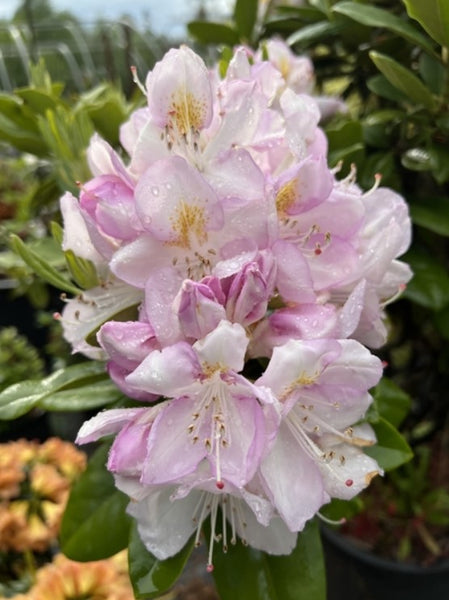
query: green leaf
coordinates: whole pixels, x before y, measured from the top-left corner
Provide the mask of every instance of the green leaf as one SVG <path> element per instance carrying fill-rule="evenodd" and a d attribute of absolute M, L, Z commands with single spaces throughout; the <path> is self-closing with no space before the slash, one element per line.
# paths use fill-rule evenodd
<path fill-rule="evenodd" d="M 129 572 L 134 591 L 136 598 L 143 598 L 147 599 L 157 597 L 172 587 L 181 574 L 194 547 L 194 539 L 193 537 L 179 553 L 168 559 L 161 561 L 148 552 L 141 540 L 137 530 L 137 524 L 133 521 L 130 532 L 130 539 L 128 552 Z"/>
<path fill-rule="evenodd" d="M 258 5 L 258 0 L 236 0 L 235 4 L 233 17 L 235 22 L 236 28 L 242 41 L 250 41 L 251 39 L 255 24 L 257 19 Z"/>
<path fill-rule="evenodd" d="M 436 257 L 421 249 L 416 248 L 407 253 L 402 259 L 409 263 L 414 275 L 412 279 L 408 284 L 404 295 L 411 300 L 416 303 L 427 308 L 437 311 L 441 310 L 449 304 L 449 276 L 446 267 L 437 261 Z"/>
<path fill-rule="evenodd" d="M 374 390 L 373 395 L 377 410 L 379 415 L 391 423 L 394 427 L 398 427 L 409 412 L 411 404 L 411 397 L 390 379 L 383 377 Z"/>
<path fill-rule="evenodd" d="M 332 11 L 344 15 L 352 19 L 361 24 L 371 27 L 384 28 L 395 33 L 413 44 L 418 46 L 433 54 L 434 50 L 433 44 L 410 23 L 386 10 L 374 6 L 364 5 L 358 2 L 343 1 L 333 6 Z"/>
<path fill-rule="evenodd" d="M 333 23 L 326 21 L 321 21 L 323 22 L 314 23 L 303 27 L 288 37 L 287 44 L 292 45 L 297 44 L 306 45 L 316 41 L 325 39 L 327 40 L 333 36 L 337 35 L 341 30 L 341 24 Z"/>
<path fill-rule="evenodd" d="M 435 102 L 433 96 L 422 81 L 416 75 L 393 59 L 383 54 L 374 51 L 370 51 L 369 55 L 377 67 L 390 83 L 407 96 L 412 102 L 425 107 L 432 111 L 435 107 Z"/>
<path fill-rule="evenodd" d="M 71 366 L 59 370 L 44 379 L 36 381 L 30 380 L 11 385 L 0 393 L 0 419 L 5 420 L 9 420 L 14 419 L 30 411 L 30 410 L 44 401 L 51 395 L 66 389 L 74 389 L 83 385 L 90 385 L 95 382 L 100 378 L 106 378 L 106 376 L 104 364 L 93 361 Z"/>
<path fill-rule="evenodd" d="M 31 88 L 23 88 L 16 90 L 15 94 L 19 97 L 22 98 L 25 104 L 36 114 L 44 114 L 47 109 L 55 109 L 57 105 L 61 104 L 61 100 L 58 98 L 42 91 Z"/>
<path fill-rule="evenodd" d="M 189 34 L 198 41 L 204 44 L 223 44 L 231 46 L 238 44 L 240 40 L 237 32 L 232 28 L 224 24 L 204 21 L 192 21 L 187 26 Z"/>
<path fill-rule="evenodd" d="M 419 72 L 421 77 L 432 92 L 438 95 L 442 95 L 444 92 L 444 87 L 446 79 L 446 70 L 444 65 L 438 60 L 423 52 L 419 58 Z"/>
<path fill-rule="evenodd" d="M 434 314 L 434 319 L 435 325 L 438 330 L 438 332 L 444 339 L 449 340 L 449 304 L 446 308 Z"/>
<path fill-rule="evenodd" d="M 298 534 L 298 541 L 296 547 L 289 556 L 273 556 L 243 545 L 239 540 L 235 546 L 230 546 L 226 554 L 218 548 L 214 555 L 214 577 L 221 600 L 325 600 L 326 595 L 325 586 L 325 571 L 321 543 L 317 521 L 309 521 L 304 530 Z"/>
<path fill-rule="evenodd" d="M 39 407 L 44 410 L 53 411 L 75 412 L 83 410 L 90 410 L 102 407 L 116 402 L 124 396 L 111 381 L 107 380 L 106 381 L 90 382 L 85 385 L 70 389 L 62 390 L 49 395 L 39 401 Z"/>
<path fill-rule="evenodd" d="M 427 196 L 426 198 L 411 202 L 409 206 L 413 222 L 418 225 L 423 227 L 443 236 L 449 237 L 449 201 L 447 197 L 437 197 Z"/>
<path fill-rule="evenodd" d="M 326 129 L 329 145 L 329 154 L 328 158 L 330 166 L 335 166 L 338 162 L 343 161 L 348 168 L 351 163 L 360 161 L 364 154 L 363 131 L 360 122 L 351 120 L 344 120 Z"/>
<path fill-rule="evenodd" d="M 424 29 L 428 32 L 430 36 L 442 46 L 449 47 L 449 3 L 445 0 L 403 0 L 410 17 L 417 20 Z"/>
<path fill-rule="evenodd" d="M 17 235 L 13 234 L 10 237 L 11 247 L 33 271 L 48 283 L 61 290 L 77 295 L 82 292 L 79 288 L 75 286 L 55 268 L 53 267 L 36 252 L 29 248 Z"/>
<path fill-rule="evenodd" d="M 367 84 L 368 89 L 375 94 L 381 97 L 392 101 L 397 103 L 401 103 L 407 100 L 407 96 L 401 92 L 390 83 L 383 75 L 379 74 L 368 79 Z"/>
<path fill-rule="evenodd" d="M 423 148 L 409 148 L 401 157 L 401 162 L 403 166 L 410 170 L 417 171 L 429 171 L 433 169 L 435 165 L 430 154 L 427 149 Z"/>
<path fill-rule="evenodd" d="M 403 437 L 385 418 L 380 417 L 376 423 L 371 423 L 377 438 L 377 443 L 373 446 L 364 449 L 365 453 L 375 459 L 381 467 L 386 471 L 396 468 L 410 460 L 414 454 Z"/>
<path fill-rule="evenodd" d="M 131 520 L 125 511 L 129 500 L 127 496 L 115 488 L 113 476 L 107 471 L 106 466 L 109 444 L 104 444 L 93 455 L 86 470 L 72 488 L 62 522 L 60 534 L 60 542 L 63 553 L 73 560 L 82 561 L 100 560 L 112 556 L 127 546 Z"/>

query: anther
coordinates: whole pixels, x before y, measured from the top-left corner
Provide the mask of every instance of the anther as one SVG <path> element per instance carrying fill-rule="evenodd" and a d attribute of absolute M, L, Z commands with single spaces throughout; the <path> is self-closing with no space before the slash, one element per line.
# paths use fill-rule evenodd
<path fill-rule="evenodd" d="M 354 483 L 352 479 L 348 479 L 345 481 L 345 485 L 348 487 L 351 487 L 353 484 Z"/>

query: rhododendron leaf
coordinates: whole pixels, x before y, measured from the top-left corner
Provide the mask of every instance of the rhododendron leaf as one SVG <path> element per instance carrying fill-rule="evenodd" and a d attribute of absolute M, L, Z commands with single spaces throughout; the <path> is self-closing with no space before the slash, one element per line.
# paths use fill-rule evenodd
<path fill-rule="evenodd" d="M 194 541 L 193 537 L 185 546 L 182 550 L 175 555 L 165 560 L 159 560 L 150 553 L 145 547 L 139 536 L 136 523 L 134 521 L 130 531 L 129 552 L 128 557 L 130 578 L 136 598 L 151 598 L 158 597 L 170 588 L 171 588 L 181 574 L 190 555 L 194 547 Z"/>
<path fill-rule="evenodd" d="M 26 381 L 14 384 L 4 390 L 0 394 L 0 419 L 7 420 L 14 419 L 26 413 L 52 395 L 63 390 L 71 389 L 75 392 L 77 388 L 83 385 L 89 386 L 96 381 L 106 378 L 104 364 L 96 362 L 87 362 L 76 365 L 73 365 L 55 372 L 49 376 L 39 381 Z M 66 404 L 65 411 L 69 408 Z"/>
<path fill-rule="evenodd" d="M 23 260 L 32 270 L 44 280 L 57 288 L 73 294 L 78 294 L 82 291 L 68 280 L 68 279 L 41 257 L 41 255 L 34 251 L 21 240 L 18 236 L 13 234 L 10 238 L 12 248 Z"/>
<path fill-rule="evenodd" d="M 234 10 L 234 20 L 238 31 L 243 41 L 250 41 L 257 17 L 258 7 L 258 0 L 236 0 Z"/>
<path fill-rule="evenodd" d="M 433 96 L 422 81 L 411 71 L 403 66 L 393 59 L 385 55 L 372 51 L 370 57 L 381 72 L 395 87 L 408 96 L 409 100 L 430 110 L 434 110 L 435 104 Z"/>
<path fill-rule="evenodd" d="M 384 377 L 375 388 L 373 394 L 376 407 L 379 415 L 390 422 L 393 426 L 398 427 L 409 411 L 411 403 L 411 397 L 390 379 Z"/>
<path fill-rule="evenodd" d="M 239 36 L 237 32 L 229 26 L 218 23 L 202 21 L 193 21 L 188 24 L 188 30 L 191 36 L 200 42 L 206 44 L 212 43 L 215 44 L 226 44 L 232 46 L 239 42 Z"/>
<path fill-rule="evenodd" d="M 60 537 L 61 548 L 64 554 L 70 558 L 81 562 L 103 559 L 113 555 L 127 546 L 131 518 L 125 513 L 129 498 L 115 488 L 113 476 L 106 470 L 106 463 L 110 445 L 104 444 L 93 455 L 86 470 L 72 488 L 61 526 Z"/>
<path fill-rule="evenodd" d="M 410 23 L 386 10 L 373 6 L 363 5 L 357 2 L 345 2 L 338 2 L 332 9 L 333 11 L 346 16 L 356 21 L 361 24 L 372 27 L 380 27 L 392 31 L 408 41 L 421 47 L 432 53 L 434 52 L 433 46 L 429 41 L 427 37 L 423 35 Z"/>
<path fill-rule="evenodd" d="M 303 27 L 294 33 L 287 39 L 287 43 L 291 46 L 295 44 L 301 44 L 305 46 L 310 43 L 323 39 L 329 39 L 333 36 L 339 34 L 341 30 L 341 25 L 334 22 L 321 21 L 323 22 L 314 23 Z"/>
<path fill-rule="evenodd" d="M 365 449 L 365 453 L 376 460 L 382 469 L 388 471 L 396 468 L 410 460 L 413 456 L 413 452 L 401 434 L 396 430 L 394 426 L 381 416 L 378 421 L 372 424 L 378 442 L 374 445 Z"/>
<path fill-rule="evenodd" d="M 410 17 L 417 20 L 421 25 L 440 45 L 449 47 L 449 5 L 447 0 L 403 0 L 406 6 L 407 11 Z"/>
<path fill-rule="evenodd" d="M 220 550 L 218 543 L 214 556 L 214 577 L 221 600 L 325 600 L 326 595 L 325 574 L 319 531 L 317 521 L 310 521 L 299 535 L 296 547 L 289 556 L 273 556 L 242 545 L 240 541 L 234 546 L 230 546 L 226 555 Z M 240 573 L 241 577 L 236 577 L 235 573 Z"/>
<path fill-rule="evenodd" d="M 66 411 L 74 412 L 82 410 L 89 410 L 99 408 L 117 401 L 121 399 L 123 395 L 111 381 L 107 380 L 102 380 L 94 383 L 89 382 L 82 386 L 57 392 L 48 396 L 39 402 L 39 407 L 45 410 L 54 411 Z"/>
<path fill-rule="evenodd" d="M 407 254 L 407 261 L 410 265 L 413 271 L 414 275 L 413 279 L 408 283 L 405 295 L 414 302 L 422 306 L 435 310 L 440 310 L 446 307 L 449 303 L 449 277 L 446 269 L 442 264 L 438 262 L 436 256 L 416 249 L 414 251 Z"/>

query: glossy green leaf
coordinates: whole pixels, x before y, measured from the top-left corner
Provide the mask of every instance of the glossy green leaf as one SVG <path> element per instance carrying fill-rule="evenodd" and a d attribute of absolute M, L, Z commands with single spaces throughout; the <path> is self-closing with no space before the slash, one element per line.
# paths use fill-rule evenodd
<path fill-rule="evenodd" d="M 239 35 L 234 29 L 224 24 L 204 21 L 192 21 L 187 26 L 189 34 L 198 41 L 204 44 L 227 44 L 225 45 L 233 46 L 239 43 Z"/>
<path fill-rule="evenodd" d="M 250 41 L 251 39 L 257 18 L 258 6 L 258 0 L 235 0 L 235 3 L 233 16 L 236 27 L 242 41 Z"/>
<path fill-rule="evenodd" d="M 100 379 L 106 377 L 104 364 L 92 361 L 70 366 L 59 370 L 41 380 L 35 381 L 26 381 L 11 385 L 0 393 L 0 419 L 5 420 L 9 420 L 14 419 L 28 412 L 33 408 L 43 402 L 51 395 L 66 389 L 74 389 L 83 385 L 89 385 L 94 383 Z"/>
<path fill-rule="evenodd" d="M 90 410 L 111 404 L 121 399 L 123 395 L 111 381 L 105 380 L 106 381 L 91 382 L 73 389 L 62 390 L 49 395 L 39 401 L 39 407 L 44 410 L 53 411 L 75 412 L 85 410 Z"/>
<path fill-rule="evenodd" d="M 137 530 L 137 525 L 133 520 L 130 532 L 130 537 L 128 554 L 129 570 L 130 577 L 136 598 L 144 598 L 146 599 L 158 597 L 163 593 L 173 586 L 181 574 L 194 547 L 194 539 L 193 537 L 179 553 L 172 557 L 163 561 L 159 560 L 147 550 L 141 540 Z"/>
<path fill-rule="evenodd" d="M 403 259 L 409 263 L 413 271 L 414 275 L 412 279 L 408 284 L 404 295 L 411 300 L 416 303 L 427 308 L 437 311 L 441 310 L 449 304 L 449 277 L 447 268 L 437 261 L 436 257 L 422 250 L 416 248 L 408 253 Z"/>
<path fill-rule="evenodd" d="M 48 283 L 59 289 L 77 295 L 82 291 L 56 269 L 49 264 L 40 254 L 34 251 L 28 246 L 17 236 L 13 234 L 10 238 L 12 248 L 34 272 Z"/>
<path fill-rule="evenodd" d="M 411 449 L 404 438 L 391 423 L 381 417 L 376 423 L 371 423 L 377 438 L 377 443 L 373 446 L 364 449 L 365 453 L 375 459 L 381 467 L 386 471 L 394 469 L 407 462 L 412 458 L 413 454 Z"/>
<path fill-rule="evenodd" d="M 403 102 L 407 100 L 407 96 L 401 92 L 395 87 L 382 75 L 378 74 L 368 79 L 367 84 L 368 89 L 375 94 L 383 98 L 385 98 L 394 102 L 399 103 Z"/>
<path fill-rule="evenodd" d="M 328 17 L 330 17 L 331 11 L 331 4 L 330 0 L 309 0 L 310 5 L 312 6 Z"/>
<path fill-rule="evenodd" d="M 324 21 L 322 22 L 314 23 L 303 27 L 289 36 L 287 40 L 286 40 L 289 45 L 293 45 L 297 44 L 302 45 L 307 45 L 313 42 L 329 38 L 336 35 L 340 32 L 341 28 L 340 24 Z"/>
<path fill-rule="evenodd" d="M 413 222 L 418 225 L 423 227 L 443 236 L 449 237 L 449 199 L 445 197 L 436 197 L 428 195 L 425 199 L 410 203 L 410 210 Z"/>
<path fill-rule="evenodd" d="M 410 23 L 386 10 L 373 6 L 363 4 L 356 2 L 345 1 L 336 3 L 332 8 L 333 12 L 349 17 L 359 23 L 370 27 L 383 28 L 393 32 L 413 44 L 425 49 L 430 53 L 434 53 L 434 49 L 433 44 Z"/>
<path fill-rule="evenodd" d="M 86 470 L 72 488 L 62 522 L 60 533 L 60 542 L 63 553 L 73 560 L 84 561 L 98 560 L 112 556 L 127 546 L 131 521 L 130 517 L 126 513 L 126 507 L 130 499 L 124 494 L 115 488 L 113 476 L 107 471 L 106 466 L 109 444 L 104 444 L 95 453 L 90 460 Z"/>
<path fill-rule="evenodd" d="M 410 17 L 417 20 L 424 29 L 428 32 L 430 36 L 442 46 L 449 47 L 449 4 L 447 0 L 403 0 Z"/>
<path fill-rule="evenodd" d="M 444 93 L 444 89 L 447 72 L 444 65 L 440 61 L 423 52 L 419 58 L 419 73 L 422 79 L 433 93 L 440 95 Z"/>
<path fill-rule="evenodd" d="M 411 402 L 410 396 L 391 380 L 384 376 L 374 390 L 373 395 L 376 406 L 379 416 L 385 419 L 395 427 L 399 426 L 410 410 Z"/>
<path fill-rule="evenodd" d="M 413 103 L 424 106 L 430 110 L 435 109 L 435 102 L 433 96 L 422 81 L 411 71 L 393 59 L 383 54 L 371 50 L 369 55 L 377 67 L 385 77 L 389 80 L 391 84 L 407 96 Z"/>
<path fill-rule="evenodd" d="M 326 595 L 325 586 L 325 571 L 318 525 L 315 521 L 310 521 L 299 535 L 297 545 L 290 555 L 282 556 L 273 556 L 243 545 L 239 540 L 235 546 L 230 546 L 225 555 L 217 545 L 214 555 L 214 577 L 221 600 L 325 600 Z"/>
<path fill-rule="evenodd" d="M 401 161 L 402 165 L 408 169 L 415 171 L 431 171 L 435 166 L 431 155 L 427 149 L 423 148 L 409 148 L 401 157 Z"/>

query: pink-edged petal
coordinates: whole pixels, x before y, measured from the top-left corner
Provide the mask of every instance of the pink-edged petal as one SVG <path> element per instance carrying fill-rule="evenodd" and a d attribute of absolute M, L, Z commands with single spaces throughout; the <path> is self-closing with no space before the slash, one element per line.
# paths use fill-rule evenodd
<path fill-rule="evenodd" d="M 315 298 L 309 266 L 306 260 L 298 249 L 293 244 L 279 240 L 274 244 L 272 249 L 277 263 L 277 287 L 285 302 L 313 303 Z"/>
<path fill-rule="evenodd" d="M 341 350 L 337 340 L 313 340 L 307 341 L 291 340 L 283 345 L 274 348 L 271 360 L 262 376 L 256 381 L 257 385 L 270 387 L 278 397 L 282 397 L 296 386 L 308 385 L 318 380 L 324 368 L 340 354 Z"/>
<path fill-rule="evenodd" d="M 212 116 L 212 95 L 208 71 L 202 59 L 187 46 L 182 46 L 178 49 L 172 49 L 167 52 L 162 60 L 156 64 L 153 70 L 147 77 L 146 84 L 150 111 L 155 121 L 161 127 L 167 126 L 182 135 L 189 135 L 192 130 L 198 131 L 208 126 Z"/>
<path fill-rule="evenodd" d="M 222 319 L 226 318 L 226 313 L 223 305 L 219 303 L 213 289 L 204 283 L 197 283 L 187 278 L 182 284 L 181 288 L 173 303 L 174 310 L 178 317 L 181 329 L 185 336 L 188 338 L 200 339 L 206 335 L 214 329 Z"/>
<path fill-rule="evenodd" d="M 207 164 L 207 170 L 205 174 L 208 183 L 216 190 L 218 196 L 226 206 L 236 206 L 246 204 L 252 201 L 261 199 L 264 195 L 265 180 L 263 174 L 252 158 L 248 151 L 242 148 L 234 148 L 222 153 Z"/>
<path fill-rule="evenodd" d="M 145 308 L 146 314 L 154 330 L 155 336 L 159 343 L 163 346 L 174 344 L 182 339 L 182 331 L 174 303 L 182 284 L 182 276 L 171 266 L 166 268 L 155 269 L 151 275 L 147 278 L 145 289 Z"/>
<path fill-rule="evenodd" d="M 130 385 L 148 392 L 168 396 L 175 397 L 196 380 L 199 375 L 201 368 L 196 355 L 191 346 L 183 341 L 160 350 L 155 350 L 125 379 Z"/>
<path fill-rule="evenodd" d="M 285 308 L 274 311 L 269 317 L 260 322 L 253 331 L 249 351 L 250 355 L 254 357 L 261 356 L 271 356 L 274 347 L 283 345 L 291 339 L 299 339 L 304 340 L 337 337 L 337 315 L 335 307 L 331 304 L 302 304 L 292 308 Z"/>
<path fill-rule="evenodd" d="M 122 247 L 115 253 L 110 262 L 111 271 L 119 278 L 131 285 L 143 289 L 151 273 L 155 270 L 170 264 L 174 253 L 164 247 L 162 243 L 151 235 L 141 235 L 137 239 Z"/>
<path fill-rule="evenodd" d="M 135 189 L 136 207 L 144 227 L 159 239 L 179 248 L 189 249 L 206 244 L 209 231 L 221 228 L 223 224 L 223 217 L 222 208 L 214 191 L 198 171 L 192 167 L 182 157 L 175 156 L 160 160 L 151 165 L 141 177 Z"/>
<path fill-rule="evenodd" d="M 382 365 L 380 359 L 372 354 L 368 349 L 358 342 L 354 340 L 339 340 L 341 352 L 323 371 L 320 377 L 320 385 L 327 386 L 334 386 L 343 390 L 347 388 L 364 391 L 376 385 L 382 375 Z"/>
<path fill-rule="evenodd" d="M 169 156 L 170 152 L 166 140 L 161 139 L 161 128 L 149 119 L 139 132 L 139 134 L 134 146 L 131 158 L 130 169 L 130 173 L 140 176 L 156 161 Z"/>
<path fill-rule="evenodd" d="M 229 482 L 239 488 L 245 485 L 254 475 L 257 469 L 264 450 L 266 440 L 265 418 L 261 407 L 255 397 L 230 399 L 226 404 L 226 419 L 228 431 L 229 438 L 227 446 L 219 449 L 220 470 L 223 481 Z M 214 471 L 217 472 L 217 454 L 213 452 L 208 456 Z"/>
<path fill-rule="evenodd" d="M 157 347 L 153 329 L 149 323 L 137 321 L 107 321 L 101 328 L 97 335 L 98 342 L 107 353 L 109 358 L 120 365 L 126 368 L 133 369 L 136 367 L 136 362 L 139 363 L 153 350 Z"/>
<path fill-rule="evenodd" d="M 148 437 L 154 421 L 166 403 L 162 403 L 153 407 L 138 415 L 121 429 L 116 437 L 109 453 L 107 466 L 111 472 L 118 473 L 124 476 L 140 476 L 147 458 Z"/>
<path fill-rule="evenodd" d="M 147 485 L 162 484 L 177 481 L 195 471 L 200 461 L 206 456 L 207 452 L 202 440 L 194 441 L 192 435 L 189 435 L 189 427 L 194 419 L 193 415 L 196 411 L 196 404 L 194 399 L 182 397 L 170 401 L 169 405 L 159 414 L 152 427 L 148 440 L 148 459 L 143 466 L 142 473 L 142 483 Z"/>
<path fill-rule="evenodd" d="M 109 376 L 116 386 L 128 397 L 139 401 L 148 402 L 152 402 L 158 399 L 159 395 L 149 393 L 143 390 L 136 388 L 128 383 L 126 379 L 130 372 L 130 368 L 125 368 L 110 360 L 107 365 L 107 369 Z"/>
<path fill-rule="evenodd" d="M 301 531 L 308 520 L 313 517 L 322 505 L 329 501 L 329 497 L 324 489 L 321 474 L 315 462 L 305 454 L 285 423 L 280 426 L 279 433 L 269 454 L 263 460 L 260 469 L 260 473 L 267 493 L 291 532 Z"/>
<path fill-rule="evenodd" d="M 145 413 L 149 409 L 141 408 L 132 408 L 128 409 L 112 409 L 101 412 L 84 423 L 77 434 L 76 444 L 86 444 L 97 440 L 102 437 L 116 433 L 131 421 Z"/>

